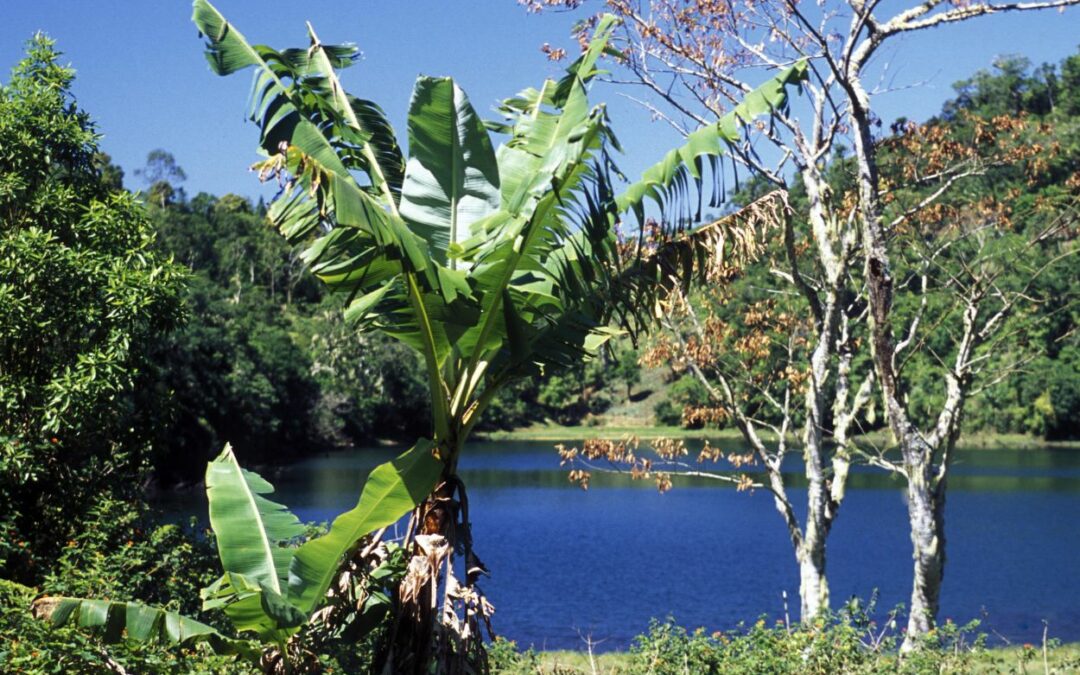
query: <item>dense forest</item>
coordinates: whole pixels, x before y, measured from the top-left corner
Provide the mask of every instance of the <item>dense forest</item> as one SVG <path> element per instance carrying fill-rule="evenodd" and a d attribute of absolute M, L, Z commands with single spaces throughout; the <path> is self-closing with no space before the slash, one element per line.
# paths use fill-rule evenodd
<path fill-rule="evenodd" d="M 233 194 L 187 196 L 184 171 L 165 148 L 149 152 L 146 165 L 128 177 L 100 150 L 98 130 L 70 93 L 74 74 L 49 39 L 38 36 L 0 93 L 0 400 L 0 580 L 0 616 L 0 629 L 26 636 L 0 658 L 17 669 L 49 651 L 67 668 L 112 668 L 98 642 L 71 629 L 48 633 L 15 605 L 34 596 L 21 583 L 59 594 L 124 596 L 189 612 L 214 565 L 211 543 L 180 526 L 158 526 L 147 516 L 146 489 L 196 483 L 227 442 L 245 466 L 283 462 L 330 450 L 427 436 L 431 413 L 422 357 L 380 332 L 359 335 L 341 316 L 350 298 L 330 293 L 307 268 L 302 247 L 289 243 L 267 224 L 267 205 Z M 1036 68 L 1023 57 L 1007 57 L 959 84 L 939 116 L 918 128 L 900 119 L 880 139 L 883 175 L 902 185 L 916 144 L 961 147 L 984 128 L 1018 118 L 1028 122 L 1019 143 L 1039 151 L 995 164 L 937 205 L 922 226 L 975 216 L 984 203 L 1008 202 L 1005 218 L 1018 237 L 1063 218 L 1075 237 L 1080 179 L 1080 59 L 1080 54 Z M 1080 311 L 1077 299 L 1080 259 L 1035 251 L 1045 265 L 1029 295 L 1052 300 L 1026 306 L 984 356 L 1003 373 L 967 403 L 964 433 L 1017 433 L 1047 440 L 1080 438 Z M 699 380 L 664 355 L 662 340 L 619 338 L 596 359 L 513 383 L 492 399 L 476 429 L 512 429 L 542 422 L 601 424 L 613 402 L 631 400 L 643 367 L 660 374 L 664 393 L 646 423 L 723 429 L 729 422 Z M 768 300 L 768 320 L 749 321 L 744 308 L 760 303 L 770 270 L 763 265 L 742 270 L 721 295 L 702 291 L 691 299 L 737 330 L 720 339 L 730 358 L 742 359 L 764 380 L 791 355 L 747 347 L 746 336 L 784 334 L 799 306 Z M 930 372 L 951 328 L 930 306 L 926 342 L 907 368 L 910 381 Z M 943 383 L 926 374 L 924 386 L 904 391 L 917 421 L 924 424 L 946 394 Z M 157 672 L 169 659 L 155 647 L 135 647 L 118 658 L 135 672 Z M 910 317 L 923 300 L 902 262 L 898 314 Z M 858 420 L 861 432 L 884 430 L 884 414 L 871 406 Z M 750 180 L 732 202 L 744 206 L 763 194 L 764 185 Z M 854 165 L 841 156 L 828 169 L 842 186 Z M 331 657 L 346 666 L 359 656 L 347 649 Z M 196 666 L 226 672 L 233 666 L 223 660 Z M 798 211 L 808 198 L 796 188 L 790 196 Z M 783 255 L 783 242 L 773 242 L 768 255 Z M 226 625 L 219 612 L 210 622 Z"/>

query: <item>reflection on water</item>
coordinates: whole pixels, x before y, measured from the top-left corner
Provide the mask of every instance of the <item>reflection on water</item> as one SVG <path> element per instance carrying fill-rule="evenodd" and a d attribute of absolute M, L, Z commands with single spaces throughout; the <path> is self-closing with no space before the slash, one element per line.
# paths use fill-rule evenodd
<path fill-rule="evenodd" d="M 797 612 L 798 575 L 785 531 L 767 492 L 741 493 L 708 479 L 681 482 L 668 494 L 659 495 L 649 482 L 633 482 L 623 475 L 594 474 L 588 492 L 569 484 L 550 442 L 503 442 L 473 444 L 462 459 L 462 476 L 469 487 L 476 548 L 494 575 L 482 585 L 496 607 L 495 629 L 522 644 L 551 648 L 576 648 L 587 634 L 604 649 L 624 648 L 653 618 L 672 614 L 682 624 L 723 630 L 764 615 L 783 616 L 782 591 L 787 591 L 793 612 Z M 1013 641 L 1038 642 L 1046 619 L 1052 635 L 1067 641 L 1080 640 L 1080 540 L 1075 518 L 1080 509 L 1080 451 L 982 449 L 959 453 L 951 478 L 947 511 L 948 565 L 942 600 L 942 616 L 960 620 L 983 618 L 984 626 Z M 862 466 L 851 475 L 849 494 L 830 538 L 828 567 L 834 604 L 879 590 L 883 609 L 908 600 L 911 558 L 901 480 Z M 264 473 L 277 486 L 276 500 L 286 504 L 304 520 L 325 521 L 354 505 L 368 470 L 401 450 L 381 448 L 336 453 Z M 171 513 L 206 514 L 205 497 L 196 490 L 170 496 L 163 505 Z M 784 467 L 792 474 L 796 504 L 802 499 L 799 458 Z"/>

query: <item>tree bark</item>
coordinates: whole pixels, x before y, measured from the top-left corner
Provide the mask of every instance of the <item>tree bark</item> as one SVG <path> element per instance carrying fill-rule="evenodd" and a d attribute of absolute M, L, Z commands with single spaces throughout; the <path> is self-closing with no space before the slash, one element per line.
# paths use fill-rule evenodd
<path fill-rule="evenodd" d="M 903 401 L 895 366 L 896 345 L 892 323 L 894 291 L 885 231 L 881 219 L 881 205 L 878 198 L 879 182 L 869 109 L 869 99 L 860 82 L 857 63 L 847 74 L 845 84 L 850 106 L 849 118 L 855 131 L 854 144 L 858 166 L 859 206 L 862 223 L 866 278 L 871 320 L 871 350 L 890 428 L 902 451 L 908 487 L 907 493 L 914 564 L 914 576 L 907 631 L 902 649 L 911 650 L 920 638 L 934 627 L 939 607 L 940 592 L 944 571 L 944 526 L 943 513 L 944 475 L 936 483 L 933 477 L 934 451 L 941 438 L 930 444 L 914 426 Z"/>
<path fill-rule="evenodd" d="M 913 583 L 907 630 L 901 651 L 909 651 L 916 647 L 920 637 L 929 633 L 934 627 L 940 604 L 940 594 L 945 570 L 945 528 L 944 513 L 945 491 L 932 488 L 931 478 L 928 466 L 921 470 L 916 469 L 909 478 L 907 491 L 910 528 L 914 562 Z"/>
<path fill-rule="evenodd" d="M 822 536 L 806 540 L 797 555 L 800 569 L 800 616 L 803 623 L 811 622 L 829 608 L 829 589 L 826 575 L 825 540 Z"/>

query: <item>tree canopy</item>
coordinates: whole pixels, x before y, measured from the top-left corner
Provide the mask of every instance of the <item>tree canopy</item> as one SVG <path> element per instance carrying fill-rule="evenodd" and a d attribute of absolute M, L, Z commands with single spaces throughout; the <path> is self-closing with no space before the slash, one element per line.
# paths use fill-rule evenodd
<path fill-rule="evenodd" d="M 78 108 L 70 92 L 74 71 L 62 65 L 52 41 L 39 34 L 28 44 L 27 53 L 0 91 L 0 350 L 3 366 L 0 378 L 0 570 L 33 579 L 40 559 L 49 559 L 72 526 L 73 516 L 103 492 L 135 489 L 161 409 L 161 392 L 141 385 L 151 381 L 155 365 L 147 358 L 159 341 L 182 322 L 183 271 L 154 250 L 152 226 L 134 197 L 111 186 L 103 176 L 95 129 L 88 115 Z"/>

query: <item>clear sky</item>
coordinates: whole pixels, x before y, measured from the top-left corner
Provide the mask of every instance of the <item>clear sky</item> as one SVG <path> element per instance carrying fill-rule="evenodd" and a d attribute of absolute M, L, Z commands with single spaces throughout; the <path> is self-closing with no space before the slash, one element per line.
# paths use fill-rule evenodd
<path fill-rule="evenodd" d="M 264 195 L 247 166 L 255 160 L 256 128 L 244 119 L 250 79 L 244 74 L 219 79 L 208 70 L 186 0 L 7 0 L 0 26 L 0 78 L 20 58 L 23 42 L 39 29 L 52 35 L 78 73 L 75 90 L 79 103 L 98 122 L 103 148 L 125 169 L 128 188 L 141 188 L 132 174 L 151 150 L 161 147 L 173 153 L 189 177 L 184 187 L 191 196 L 200 191 Z M 568 33 L 578 14 L 528 14 L 513 0 L 309 0 L 305 2 L 217 0 L 214 5 L 253 42 L 281 47 L 306 46 L 305 20 L 311 20 L 324 43 L 355 41 L 364 53 L 364 61 L 343 73 L 344 84 L 353 94 L 379 102 L 401 133 L 414 78 L 419 74 L 455 76 L 482 115 L 498 100 L 561 72 L 538 49 L 543 42 L 576 50 Z M 889 86 L 902 88 L 875 99 L 875 107 L 887 123 L 899 115 L 921 120 L 937 112 L 956 81 L 989 66 L 998 54 L 1023 54 L 1036 63 L 1055 62 L 1076 51 L 1080 42 L 1080 10 L 1058 11 L 988 17 L 900 39 L 880 55 L 878 67 L 888 63 Z M 620 163 L 628 175 L 635 176 L 677 142 L 674 132 L 619 95 L 616 88 L 602 86 L 594 90 L 593 101 L 607 100 L 619 135 L 628 154 Z"/>

